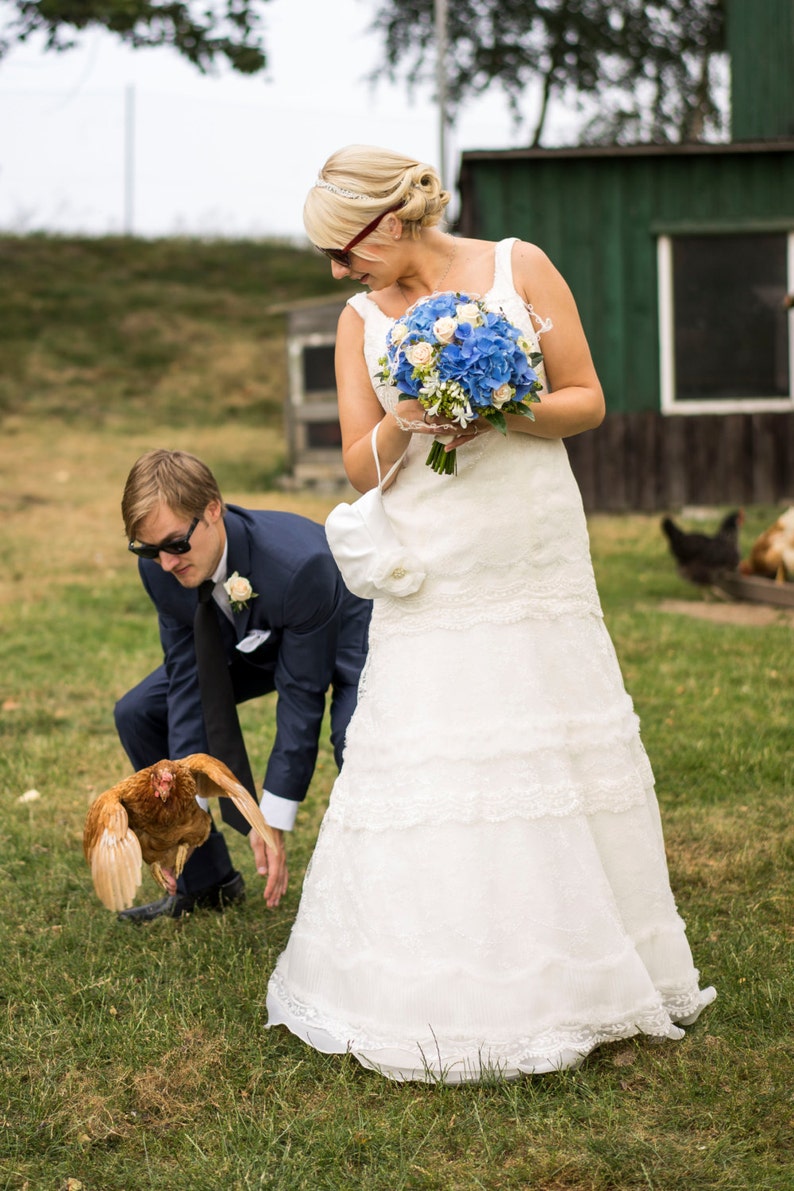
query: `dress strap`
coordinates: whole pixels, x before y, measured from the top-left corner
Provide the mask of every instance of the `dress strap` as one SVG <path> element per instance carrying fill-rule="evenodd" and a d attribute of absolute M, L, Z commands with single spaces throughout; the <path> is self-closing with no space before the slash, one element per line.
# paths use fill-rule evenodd
<path fill-rule="evenodd" d="M 494 267 L 494 288 L 498 294 L 515 290 L 512 268 L 512 249 L 517 240 L 517 236 L 499 241 L 495 246 Z"/>
<path fill-rule="evenodd" d="M 348 298 L 346 304 L 351 306 L 365 322 L 369 307 L 373 305 L 370 301 L 366 292 L 361 291 Z"/>

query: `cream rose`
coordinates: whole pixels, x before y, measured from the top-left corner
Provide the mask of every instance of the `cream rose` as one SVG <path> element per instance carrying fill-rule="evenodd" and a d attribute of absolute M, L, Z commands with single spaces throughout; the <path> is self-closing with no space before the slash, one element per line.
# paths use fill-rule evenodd
<path fill-rule="evenodd" d="M 234 572 L 223 585 L 224 589 L 229 597 L 233 609 L 237 611 L 254 596 L 252 585 L 248 579 L 239 575 L 239 573 Z"/>
<path fill-rule="evenodd" d="M 492 397 L 493 403 L 497 408 L 501 408 L 504 404 L 511 400 L 514 395 L 514 390 L 508 383 L 504 383 L 497 389 L 493 392 Z"/>
<path fill-rule="evenodd" d="M 438 319 L 433 326 L 433 333 L 437 341 L 442 344 L 447 344 L 452 342 L 458 325 L 457 321 L 451 317 L 446 316 Z"/>
<path fill-rule="evenodd" d="M 432 346 L 424 341 L 408 346 L 405 351 L 405 357 L 412 366 L 417 367 L 422 367 L 428 365 L 432 359 L 433 353 Z"/>
<path fill-rule="evenodd" d="M 460 322 L 467 323 L 474 328 L 482 323 L 482 315 L 480 310 L 476 303 L 466 303 L 457 306 L 456 311 L 457 317 Z"/>
<path fill-rule="evenodd" d="M 391 334 L 391 341 L 393 345 L 398 346 L 405 338 L 408 333 L 408 327 L 403 323 L 398 323 L 393 328 Z"/>

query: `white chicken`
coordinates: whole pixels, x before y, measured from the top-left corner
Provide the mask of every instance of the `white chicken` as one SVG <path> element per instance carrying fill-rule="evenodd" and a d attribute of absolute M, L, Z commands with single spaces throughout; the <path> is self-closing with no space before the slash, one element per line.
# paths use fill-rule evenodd
<path fill-rule="evenodd" d="M 756 575 L 773 579 L 781 583 L 787 580 L 794 580 L 794 505 L 785 511 L 775 522 L 757 538 L 750 551 L 748 558 L 740 563 L 740 573 L 747 575 Z"/>

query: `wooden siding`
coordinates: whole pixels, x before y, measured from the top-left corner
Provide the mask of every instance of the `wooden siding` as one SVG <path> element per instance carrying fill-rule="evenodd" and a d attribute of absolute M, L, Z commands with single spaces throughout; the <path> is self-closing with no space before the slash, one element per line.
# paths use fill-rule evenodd
<path fill-rule="evenodd" d="M 551 150 L 463 153 L 460 177 L 462 204 L 459 226 L 462 233 L 496 240 L 511 234 L 535 242 L 545 249 L 572 287 L 611 410 L 618 412 L 657 412 L 660 407 L 659 352 L 656 247 L 659 234 L 689 231 L 788 230 L 794 228 L 794 141 L 774 146 L 730 146 L 644 147 L 633 150 Z"/>
<path fill-rule="evenodd" d="M 743 0 L 730 0 L 727 9 L 727 44 L 731 61 L 732 123 L 732 139 L 739 141 L 794 136 L 794 0 L 764 0 L 754 3 Z"/>
<path fill-rule="evenodd" d="M 794 504 L 794 413 L 760 414 L 667 418 L 655 413 L 609 414 L 600 428 L 566 440 L 568 454 L 588 511 L 660 511 L 692 505 Z"/>
<path fill-rule="evenodd" d="M 794 230 L 794 142 L 762 144 L 655 146 L 609 149 L 474 151 L 462 154 L 460 232 L 496 240 L 512 234 L 540 244 L 558 266 L 574 292 L 606 396 L 608 416 L 600 429 L 571 439 L 566 444 L 588 511 L 661 510 L 686 506 L 794 502 L 794 413 L 664 416 L 660 413 L 659 323 L 656 250 L 659 234 Z"/>

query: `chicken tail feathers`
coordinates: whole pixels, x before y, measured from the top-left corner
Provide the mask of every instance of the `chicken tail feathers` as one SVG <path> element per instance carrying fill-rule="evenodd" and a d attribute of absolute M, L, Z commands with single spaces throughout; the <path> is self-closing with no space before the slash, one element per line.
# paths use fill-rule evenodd
<path fill-rule="evenodd" d="M 675 543 L 679 542 L 683 535 L 683 532 L 670 517 L 665 517 L 660 524 L 663 532 L 672 546 Z"/>

